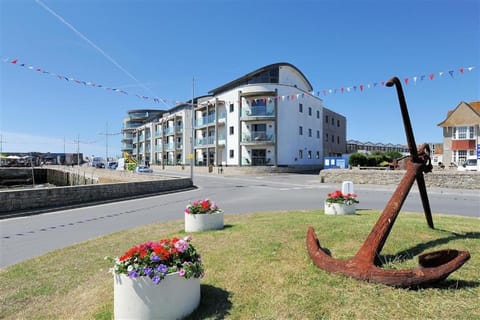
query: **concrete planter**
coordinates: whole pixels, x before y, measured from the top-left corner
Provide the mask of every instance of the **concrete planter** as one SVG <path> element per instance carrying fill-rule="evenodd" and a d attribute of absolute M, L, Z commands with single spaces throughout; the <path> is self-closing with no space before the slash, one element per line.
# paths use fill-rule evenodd
<path fill-rule="evenodd" d="M 198 232 L 212 230 L 219 230 L 224 228 L 224 215 L 222 211 L 217 213 L 209 214 L 190 214 L 184 213 L 185 217 L 185 232 Z"/>
<path fill-rule="evenodd" d="M 178 275 L 178 273 L 167 274 L 164 279 L 158 284 L 154 284 L 149 277 L 140 277 L 133 279 L 124 274 L 114 274 L 114 319 L 178 319 L 185 317 L 192 313 L 198 306 L 200 302 L 200 278 L 194 278 L 186 279 Z"/>
<path fill-rule="evenodd" d="M 344 204 L 334 203 L 325 202 L 324 207 L 324 211 L 326 215 L 342 215 L 355 214 L 356 208 L 355 204 L 348 205 Z"/>

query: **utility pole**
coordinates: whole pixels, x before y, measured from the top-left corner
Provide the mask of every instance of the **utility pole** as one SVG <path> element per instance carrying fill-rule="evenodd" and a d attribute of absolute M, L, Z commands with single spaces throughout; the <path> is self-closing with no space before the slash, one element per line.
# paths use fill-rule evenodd
<path fill-rule="evenodd" d="M 106 127 L 105 132 L 99 133 L 100 135 L 104 135 L 106 140 L 106 146 L 105 144 L 106 152 L 106 156 L 105 160 L 106 162 L 105 167 L 109 166 L 108 165 L 108 137 L 110 136 L 117 135 L 121 134 L 121 132 L 115 133 L 109 133 L 108 130 L 108 122 L 106 122 Z"/>

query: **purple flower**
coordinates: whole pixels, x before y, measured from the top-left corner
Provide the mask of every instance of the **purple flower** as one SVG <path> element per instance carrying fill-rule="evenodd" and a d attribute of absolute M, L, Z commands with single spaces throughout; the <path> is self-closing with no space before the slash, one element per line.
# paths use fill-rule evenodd
<path fill-rule="evenodd" d="M 166 274 L 168 271 L 168 267 L 165 265 L 161 264 L 154 270 L 163 274 Z"/>
<path fill-rule="evenodd" d="M 138 273 L 134 270 L 130 270 L 132 271 L 129 271 L 128 276 L 131 278 L 136 278 L 138 277 Z"/>
<path fill-rule="evenodd" d="M 155 284 L 159 284 L 161 280 L 161 278 L 157 275 L 152 278 L 152 282 Z"/>
<path fill-rule="evenodd" d="M 185 269 L 180 269 L 179 274 L 179 275 L 183 277 L 184 276 L 186 272 Z"/>
<path fill-rule="evenodd" d="M 152 253 L 151 260 L 154 262 L 159 262 L 161 260 L 157 255 L 153 254 Z"/>
<path fill-rule="evenodd" d="M 144 267 L 143 272 L 144 270 L 145 275 L 149 276 L 153 273 L 153 269 L 149 267 Z"/>

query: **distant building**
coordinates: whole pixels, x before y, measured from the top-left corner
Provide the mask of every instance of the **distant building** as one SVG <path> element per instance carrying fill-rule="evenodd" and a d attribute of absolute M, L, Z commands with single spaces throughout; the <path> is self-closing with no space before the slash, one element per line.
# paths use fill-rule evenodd
<path fill-rule="evenodd" d="M 324 156 L 334 157 L 338 157 L 342 156 L 345 152 L 346 148 L 346 117 L 340 114 L 326 108 L 324 108 L 323 120 L 323 142 Z"/>
<path fill-rule="evenodd" d="M 138 154 L 138 150 L 133 150 L 138 148 L 139 145 L 143 146 L 145 141 L 137 139 L 142 136 L 137 134 L 137 128 L 151 122 L 156 118 L 161 117 L 166 111 L 161 110 L 149 109 L 137 109 L 133 110 L 129 110 L 127 117 L 123 119 L 122 132 L 122 153 L 126 152 L 131 155 Z"/>
<path fill-rule="evenodd" d="M 301 71 L 289 63 L 277 63 L 262 67 L 210 91 L 206 96 L 196 97 L 191 101 L 180 104 L 167 111 L 158 111 L 152 119 L 132 117 L 136 114 L 132 110 L 124 121 L 124 151 L 131 151 L 132 155 L 142 163 L 148 161 L 152 164 L 173 165 L 193 163 L 200 166 L 218 165 L 239 166 L 322 166 L 324 155 L 340 155 L 345 151 L 346 129 L 346 117 L 325 108 L 321 99 L 312 95 L 313 88 Z"/>
<path fill-rule="evenodd" d="M 480 153 L 480 101 L 476 101 L 468 103 L 461 101 L 455 109 L 448 111 L 445 119 L 437 125 L 443 128 L 443 161 L 447 165 L 453 162 L 458 166 L 463 164 L 467 158 L 478 158 Z"/>
<path fill-rule="evenodd" d="M 382 152 L 391 151 L 395 151 L 399 152 L 403 154 L 409 154 L 409 149 L 407 145 L 387 143 L 386 144 L 382 143 L 362 142 L 355 140 L 348 140 L 346 143 L 347 148 L 346 150 L 348 154 L 355 153 L 355 152 L 370 153 L 377 151 L 384 151 Z"/>

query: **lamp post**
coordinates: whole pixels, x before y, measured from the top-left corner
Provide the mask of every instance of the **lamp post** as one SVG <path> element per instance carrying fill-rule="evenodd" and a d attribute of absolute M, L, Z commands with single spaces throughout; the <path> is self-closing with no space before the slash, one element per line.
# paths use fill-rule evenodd
<path fill-rule="evenodd" d="M 192 90 L 191 111 L 191 146 L 190 173 L 190 177 L 193 184 L 193 169 L 195 162 L 194 140 L 194 121 L 195 115 L 194 106 L 194 78 L 192 78 Z"/>

